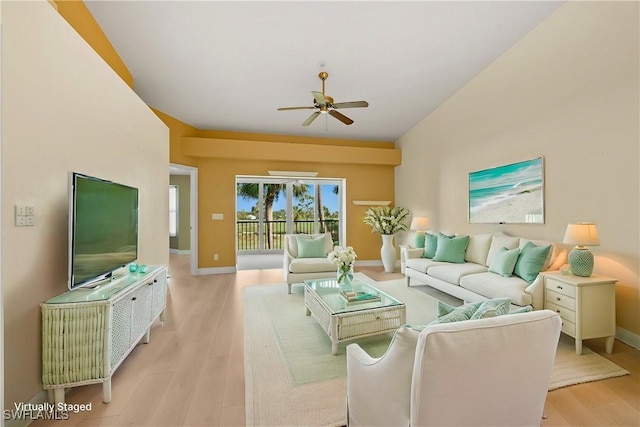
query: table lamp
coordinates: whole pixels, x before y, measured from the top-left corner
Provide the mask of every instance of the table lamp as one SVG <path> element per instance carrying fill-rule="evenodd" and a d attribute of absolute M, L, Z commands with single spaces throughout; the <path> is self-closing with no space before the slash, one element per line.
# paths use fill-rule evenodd
<path fill-rule="evenodd" d="M 574 275 L 584 277 L 588 277 L 592 274 L 594 263 L 594 258 L 591 252 L 584 246 L 595 246 L 599 245 L 599 239 L 595 223 L 580 222 L 575 224 L 568 224 L 566 230 L 563 243 L 576 245 L 571 251 L 568 258 L 571 270 Z"/>
<path fill-rule="evenodd" d="M 410 230 L 416 231 L 415 242 L 415 247 L 417 248 L 424 247 L 425 241 L 425 237 L 424 233 L 425 233 L 429 226 L 428 218 L 424 217 L 413 217 L 410 226 Z"/>

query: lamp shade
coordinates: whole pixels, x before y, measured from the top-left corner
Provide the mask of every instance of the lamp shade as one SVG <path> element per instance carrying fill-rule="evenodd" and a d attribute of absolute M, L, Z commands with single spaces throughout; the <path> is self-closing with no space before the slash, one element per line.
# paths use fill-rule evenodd
<path fill-rule="evenodd" d="M 595 246 L 599 245 L 599 239 L 597 230 L 594 223 L 581 222 L 580 223 L 568 224 L 564 236 L 563 243 L 567 244 L 571 244 L 579 246 Z"/>
<path fill-rule="evenodd" d="M 420 231 L 424 231 L 428 229 L 429 225 L 428 220 L 428 218 L 424 217 L 413 217 L 412 222 L 411 220 L 410 230 Z"/>

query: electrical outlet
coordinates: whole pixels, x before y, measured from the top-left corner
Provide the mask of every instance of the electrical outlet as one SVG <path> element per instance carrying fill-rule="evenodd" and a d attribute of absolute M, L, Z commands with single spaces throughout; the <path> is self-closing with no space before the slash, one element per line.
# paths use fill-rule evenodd
<path fill-rule="evenodd" d="M 219 257 L 218 254 L 214 254 L 214 261 L 218 261 Z"/>
<path fill-rule="evenodd" d="M 25 216 L 26 214 L 26 210 L 25 206 L 15 205 L 15 215 L 18 216 Z"/>
<path fill-rule="evenodd" d="M 25 214 L 23 215 L 30 216 L 34 216 L 34 207 L 32 206 L 25 206 L 24 208 L 25 210 Z"/>
<path fill-rule="evenodd" d="M 25 216 L 25 225 L 28 226 L 34 226 L 34 216 L 30 215 L 32 216 Z"/>
<path fill-rule="evenodd" d="M 16 215 L 15 218 L 15 226 L 18 227 L 23 227 L 27 225 L 26 222 L 26 216 L 18 215 Z"/>

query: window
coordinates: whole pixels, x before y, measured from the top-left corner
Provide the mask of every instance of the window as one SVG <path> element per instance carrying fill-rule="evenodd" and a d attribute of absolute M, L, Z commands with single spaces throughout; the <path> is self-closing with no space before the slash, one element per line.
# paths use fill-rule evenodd
<path fill-rule="evenodd" d="M 169 231 L 170 237 L 175 237 L 177 234 L 177 218 L 178 202 L 177 204 L 178 196 L 178 187 L 175 185 L 170 185 L 169 188 Z"/>

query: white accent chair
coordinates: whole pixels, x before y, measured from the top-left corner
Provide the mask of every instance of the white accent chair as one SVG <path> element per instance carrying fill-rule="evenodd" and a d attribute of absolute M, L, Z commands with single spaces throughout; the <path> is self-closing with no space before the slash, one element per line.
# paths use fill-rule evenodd
<path fill-rule="evenodd" d="M 330 233 L 323 233 L 321 234 L 285 234 L 284 239 L 284 253 L 283 264 L 284 280 L 288 286 L 288 293 L 291 294 L 291 288 L 293 283 L 301 283 L 305 280 L 314 279 L 337 277 L 337 266 L 327 258 L 328 254 L 334 249 L 332 237 Z M 316 238 L 324 235 L 325 243 L 324 257 L 306 258 L 299 257 L 297 238 Z"/>
<path fill-rule="evenodd" d="M 432 325 L 418 331 L 406 326 L 397 331 L 386 353 L 381 358 L 372 358 L 356 344 L 347 345 L 347 423 L 351 426 L 504 426 L 540 425 L 561 328 L 561 317 L 549 309 L 526 313 L 505 315 L 490 318 Z"/>

